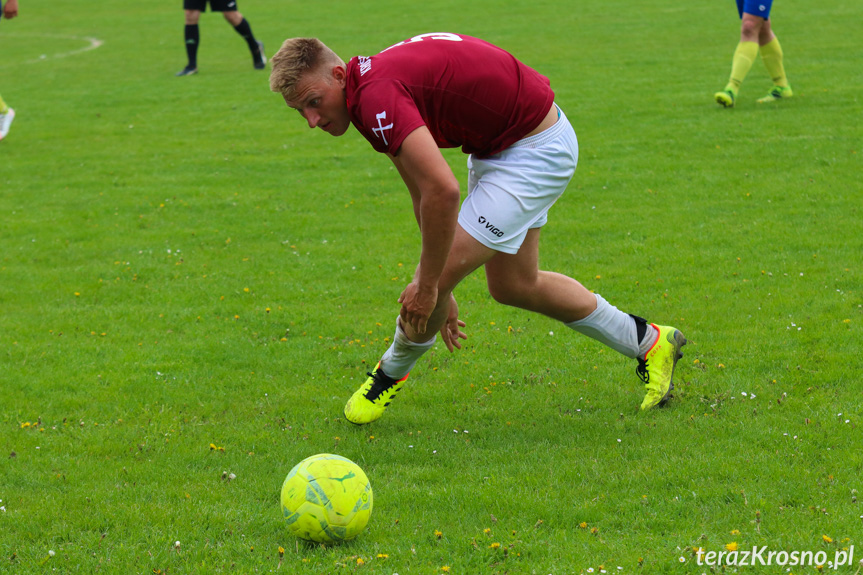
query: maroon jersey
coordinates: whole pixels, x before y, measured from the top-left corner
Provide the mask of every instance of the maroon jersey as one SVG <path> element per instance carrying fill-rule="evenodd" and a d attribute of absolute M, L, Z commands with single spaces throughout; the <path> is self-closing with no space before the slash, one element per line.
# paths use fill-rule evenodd
<path fill-rule="evenodd" d="M 448 33 L 433 33 L 414 37 L 370 57 L 359 56 L 351 59 L 347 66 L 346 96 L 351 121 L 377 151 L 395 155 L 407 135 L 423 125 L 427 127 L 440 148 L 462 147 L 463 152 L 485 157 L 498 153 L 525 136 L 542 122 L 553 102 L 554 96 L 548 79 L 496 46 L 472 37 Z"/>

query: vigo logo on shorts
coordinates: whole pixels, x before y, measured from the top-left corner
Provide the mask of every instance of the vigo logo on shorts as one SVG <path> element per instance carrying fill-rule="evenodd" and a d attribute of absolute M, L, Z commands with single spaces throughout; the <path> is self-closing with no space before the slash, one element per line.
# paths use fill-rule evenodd
<path fill-rule="evenodd" d="M 480 224 L 484 225 L 486 229 L 490 231 L 490 233 L 498 237 L 502 237 L 504 235 L 504 231 L 499 229 L 490 222 L 488 222 L 484 216 L 479 216 L 478 221 Z"/>

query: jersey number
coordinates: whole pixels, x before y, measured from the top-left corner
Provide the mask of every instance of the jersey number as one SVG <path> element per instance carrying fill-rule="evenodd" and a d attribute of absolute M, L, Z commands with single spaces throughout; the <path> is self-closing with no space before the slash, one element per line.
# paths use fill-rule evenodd
<path fill-rule="evenodd" d="M 398 43 L 382 51 L 383 52 L 402 45 L 410 43 L 419 42 L 427 39 L 434 40 L 439 40 L 454 41 L 458 42 L 462 41 L 462 38 L 455 34 L 451 33 L 442 32 L 440 33 L 427 33 L 419 35 Z"/>

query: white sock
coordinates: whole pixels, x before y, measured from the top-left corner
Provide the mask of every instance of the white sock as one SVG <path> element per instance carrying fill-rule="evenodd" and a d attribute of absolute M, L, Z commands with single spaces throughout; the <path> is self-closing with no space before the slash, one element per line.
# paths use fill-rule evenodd
<path fill-rule="evenodd" d="M 385 375 L 395 380 L 399 380 L 408 374 L 422 355 L 433 346 L 436 340 L 436 336 L 424 343 L 416 343 L 409 340 L 401 328 L 397 318 L 395 335 L 391 345 L 381 358 L 381 368 Z"/>
<path fill-rule="evenodd" d="M 643 357 L 653 344 L 658 332 L 649 324 L 642 340 L 638 341 L 636 320 L 630 315 L 621 311 L 609 303 L 599 294 L 594 294 L 596 298 L 597 309 L 585 318 L 564 325 L 602 343 L 630 358 Z"/>

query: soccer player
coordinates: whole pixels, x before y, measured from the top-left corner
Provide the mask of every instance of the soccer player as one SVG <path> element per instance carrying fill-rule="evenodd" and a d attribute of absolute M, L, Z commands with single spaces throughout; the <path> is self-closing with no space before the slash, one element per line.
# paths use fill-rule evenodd
<path fill-rule="evenodd" d="M 773 0 L 737 0 L 738 11 L 741 19 L 741 37 L 734 53 L 730 78 L 725 88 L 714 95 L 715 101 L 726 108 L 734 107 L 740 87 L 760 50 L 762 60 L 775 85 L 767 95 L 757 101 L 760 103 L 768 103 L 792 97 L 793 93 L 786 76 L 783 60 L 783 53 L 780 43 L 772 30 L 769 16 Z"/>
<path fill-rule="evenodd" d="M 176 76 L 187 76 L 197 73 L 197 54 L 200 36 L 198 24 L 201 12 L 205 10 L 208 2 L 212 12 L 222 12 L 224 17 L 245 40 L 252 55 L 254 69 L 264 69 L 267 63 L 263 43 L 255 38 L 248 22 L 237 9 L 236 0 L 184 0 L 185 26 L 185 40 L 188 62 L 185 68 L 176 74 Z"/>
<path fill-rule="evenodd" d="M 667 400 L 671 391 L 674 368 L 686 339 L 676 328 L 649 324 L 642 318 L 624 313 L 568 276 L 538 269 L 540 232 L 550 207 L 562 195 L 576 168 L 578 147 L 574 130 L 554 99 L 549 80 L 505 51 L 480 39 L 448 32 L 418 35 L 388 48 L 373 57 L 353 57 L 347 64 L 317 38 L 289 38 L 273 58 L 270 87 L 305 118 L 310 128 L 317 127 L 336 137 L 345 133 L 352 123 L 374 148 L 391 159 L 409 191 L 422 240 L 421 252 L 414 276 L 399 298 L 401 306 L 393 341 L 367 379 L 346 404 L 345 417 L 355 425 L 378 420 L 403 385 L 415 363 L 434 343 L 439 330 L 447 349 L 462 348 L 459 340 L 465 338 L 452 289 L 476 269 L 484 265 L 490 294 L 500 303 L 544 314 L 638 361 L 636 371 L 648 388 L 641 409 L 649 409 Z M 460 185 L 438 148 L 460 147 L 468 155 L 469 191 L 459 210 Z"/>
<path fill-rule="evenodd" d="M 15 111 L 7 105 L 0 95 L 0 140 L 4 139 L 9 132 L 15 116 Z M 10 19 L 16 17 L 18 13 L 18 0 L 8 0 L 4 7 L 2 0 L 0 0 L 0 20 L 3 17 Z"/>

